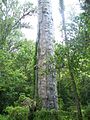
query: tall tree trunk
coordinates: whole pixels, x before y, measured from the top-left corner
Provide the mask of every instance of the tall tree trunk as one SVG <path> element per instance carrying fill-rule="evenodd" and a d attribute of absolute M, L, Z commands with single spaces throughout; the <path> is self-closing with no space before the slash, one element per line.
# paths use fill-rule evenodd
<path fill-rule="evenodd" d="M 60 5 L 62 18 L 63 30 L 64 35 L 65 43 L 68 49 L 68 51 L 66 52 L 68 52 L 67 56 L 69 71 L 70 75 L 72 84 L 73 92 L 76 104 L 77 110 L 78 120 L 83 120 L 82 115 L 80 103 L 78 94 L 75 81 L 74 76 L 72 65 L 71 60 L 69 55 L 69 51 L 68 42 L 66 30 L 65 20 L 64 9 L 64 0 L 60 0 Z"/>
<path fill-rule="evenodd" d="M 51 0 L 38 0 L 38 13 L 39 11 L 38 16 L 39 14 L 38 19 L 38 43 L 37 56 L 38 72 L 38 95 L 42 102 L 42 107 L 48 109 L 56 109 L 58 108 L 57 91 L 56 77 L 55 72 L 55 67 L 53 61 L 52 63 L 52 58 L 54 54 L 53 49 L 54 36 L 53 33 L 54 35 L 53 24 L 52 11 L 51 4 Z"/>

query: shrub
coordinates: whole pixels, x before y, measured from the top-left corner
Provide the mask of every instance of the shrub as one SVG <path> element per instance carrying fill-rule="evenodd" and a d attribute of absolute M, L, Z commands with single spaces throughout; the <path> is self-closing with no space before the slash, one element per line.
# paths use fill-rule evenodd
<path fill-rule="evenodd" d="M 90 104 L 89 104 L 86 109 L 84 115 L 87 120 L 90 120 Z"/>
<path fill-rule="evenodd" d="M 8 120 L 7 116 L 0 115 L 0 120 Z"/>
<path fill-rule="evenodd" d="M 28 107 L 32 107 L 32 105 L 35 105 L 36 107 L 36 102 L 32 99 L 28 97 L 27 98 L 23 92 L 19 97 L 18 102 L 17 100 L 14 104 L 16 105 L 14 106 L 19 106 L 23 107 L 24 106 Z"/>
<path fill-rule="evenodd" d="M 42 109 L 40 110 L 35 112 L 34 115 L 34 120 L 72 120 L 70 117 L 69 112 L 64 111 L 60 110 L 62 111 L 58 110 L 51 109 L 53 110 L 51 110 Z"/>
<path fill-rule="evenodd" d="M 60 116 L 59 111 L 53 110 L 48 110 L 42 109 L 41 111 L 37 111 L 35 114 L 34 120 L 43 120 L 41 119 L 46 120 L 61 120 Z"/>
<path fill-rule="evenodd" d="M 11 106 L 6 108 L 6 113 L 7 111 L 9 115 L 8 119 L 11 120 L 28 120 L 28 118 L 29 108 L 27 107 L 19 107 L 21 106 L 13 107 Z"/>

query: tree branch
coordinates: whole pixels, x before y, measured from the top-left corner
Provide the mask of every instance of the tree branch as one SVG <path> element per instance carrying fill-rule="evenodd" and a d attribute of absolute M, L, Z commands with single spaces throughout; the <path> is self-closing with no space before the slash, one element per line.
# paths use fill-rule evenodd
<path fill-rule="evenodd" d="M 28 15 L 30 15 L 31 17 L 32 13 L 34 13 L 35 10 L 31 10 L 33 11 L 30 11 L 22 15 L 16 22 L 12 27 L 13 30 L 15 27 L 19 22 L 20 21 L 25 17 Z"/>

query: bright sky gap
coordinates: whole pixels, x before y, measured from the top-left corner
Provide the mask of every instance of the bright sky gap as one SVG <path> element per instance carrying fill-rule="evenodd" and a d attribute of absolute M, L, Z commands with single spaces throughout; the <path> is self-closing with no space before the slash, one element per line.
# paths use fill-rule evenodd
<path fill-rule="evenodd" d="M 61 18 L 59 10 L 59 0 L 51 0 L 52 2 L 52 8 L 53 12 L 52 10 L 53 14 L 54 23 L 55 35 L 55 40 L 58 41 L 62 41 L 61 33 L 59 28 L 61 20 Z M 37 16 L 33 16 L 31 17 L 27 17 L 23 20 L 29 22 L 31 22 L 29 23 L 33 26 L 32 27 L 31 29 L 22 28 L 22 32 L 29 41 L 30 39 L 35 41 L 37 37 Z M 69 12 L 72 10 L 70 9 L 74 9 L 74 11 L 78 9 L 77 14 L 80 13 L 79 0 L 65 0 L 65 6 L 66 16 L 68 20 L 69 14 Z M 23 3 L 28 1 L 32 2 L 36 7 L 37 5 L 37 0 L 30 0 L 32 1 L 28 0 L 19 0 L 20 3 Z"/>

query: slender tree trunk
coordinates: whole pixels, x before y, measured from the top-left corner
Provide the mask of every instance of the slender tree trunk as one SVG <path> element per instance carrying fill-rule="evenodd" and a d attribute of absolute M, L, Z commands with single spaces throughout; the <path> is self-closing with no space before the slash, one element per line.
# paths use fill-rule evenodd
<path fill-rule="evenodd" d="M 69 52 L 68 41 L 66 31 L 65 19 L 64 10 L 64 0 L 60 0 L 60 4 L 62 19 L 63 29 L 65 41 L 65 43 L 68 48 L 68 52 L 67 56 L 69 71 L 70 75 L 72 84 L 73 91 L 76 104 L 77 110 L 78 120 L 83 120 L 82 115 L 80 103 L 78 94 L 75 81 L 74 76 L 72 65 L 71 61 L 69 57 L 71 56 L 69 56 Z"/>
<path fill-rule="evenodd" d="M 52 109 L 57 109 L 58 107 L 57 92 L 57 88 L 56 77 L 55 73 L 56 74 L 54 63 L 52 62 L 52 58 L 54 54 L 53 49 L 54 32 L 53 27 L 53 20 L 52 16 L 51 1 L 49 0 L 38 0 L 38 13 L 39 11 L 38 16 L 39 14 L 38 19 L 38 47 L 37 54 L 38 74 L 38 93 L 40 100 L 41 98 L 42 103 L 42 107 L 45 108 L 50 109 L 54 108 Z"/>
<path fill-rule="evenodd" d="M 35 51 L 34 64 L 34 88 L 33 86 L 34 90 L 33 97 L 36 101 L 38 97 L 38 71 L 37 60 L 38 62 L 37 55 L 38 43 L 38 39 L 37 39 L 35 47 Z"/>
<path fill-rule="evenodd" d="M 73 63 L 70 63 L 70 59 L 68 57 L 68 63 L 69 71 L 71 79 L 71 80 L 73 91 L 74 96 L 77 109 L 78 120 L 83 120 L 82 115 L 81 109 L 80 102 L 78 94 L 76 85 L 74 77 L 73 69 L 71 64 Z"/>
<path fill-rule="evenodd" d="M 58 100 L 60 97 L 60 90 L 61 86 L 60 79 L 60 68 L 57 68 L 58 81 L 57 85 L 58 93 Z"/>

